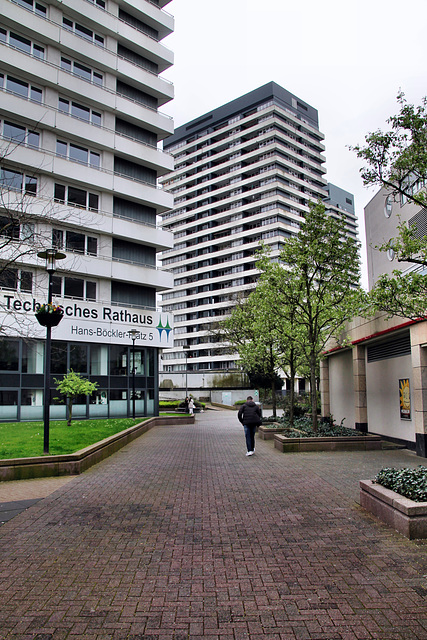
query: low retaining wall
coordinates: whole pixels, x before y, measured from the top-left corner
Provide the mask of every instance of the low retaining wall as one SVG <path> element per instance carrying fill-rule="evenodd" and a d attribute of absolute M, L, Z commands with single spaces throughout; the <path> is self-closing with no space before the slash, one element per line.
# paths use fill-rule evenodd
<path fill-rule="evenodd" d="M 423 539 L 427 538 L 427 502 L 415 502 L 396 493 L 369 480 L 362 480 L 360 483 L 360 505 L 380 520 L 410 539 Z"/>
<path fill-rule="evenodd" d="M 335 451 L 369 450 L 381 449 L 381 437 L 376 435 L 356 436 L 293 438 L 278 434 L 274 436 L 274 447 L 283 453 L 292 452 Z"/>
<path fill-rule="evenodd" d="M 153 417 L 147 420 L 72 454 L 9 459 L 0 460 L 0 481 L 5 481 L 67 475 L 78 475 L 114 453 L 155 426 L 187 424 L 193 424 L 195 420 L 194 416 Z"/>
<path fill-rule="evenodd" d="M 276 427 L 271 427 L 261 426 L 258 429 L 258 437 L 263 440 L 273 440 L 276 434 L 281 434 L 284 430 L 285 429 L 278 426 Z"/>

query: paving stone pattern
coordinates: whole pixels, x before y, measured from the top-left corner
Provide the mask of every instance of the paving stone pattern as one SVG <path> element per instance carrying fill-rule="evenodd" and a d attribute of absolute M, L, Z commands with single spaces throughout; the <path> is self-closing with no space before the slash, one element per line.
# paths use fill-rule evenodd
<path fill-rule="evenodd" d="M 0 639 L 5 640 L 362 640 L 427 640 L 427 545 L 423 541 L 410 541 L 374 519 L 357 505 L 359 479 L 372 477 L 383 466 L 417 466 L 421 461 L 407 451 L 283 454 L 274 449 L 273 442 L 257 440 L 255 456 L 246 457 L 244 435 L 234 413 L 222 411 L 197 415 L 195 426 L 156 427 L 107 460 L 75 478 L 0 527 Z"/>

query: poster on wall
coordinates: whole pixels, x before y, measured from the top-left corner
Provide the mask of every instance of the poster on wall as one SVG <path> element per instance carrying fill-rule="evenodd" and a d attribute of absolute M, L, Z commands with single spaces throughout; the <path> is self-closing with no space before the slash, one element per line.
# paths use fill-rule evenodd
<path fill-rule="evenodd" d="M 400 418 L 403 420 L 411 420 L 411 411 L 410 388 L 410 380 L 406 378 L 407 379 L 399 379 L 399 387 L 400 409 Z"/>

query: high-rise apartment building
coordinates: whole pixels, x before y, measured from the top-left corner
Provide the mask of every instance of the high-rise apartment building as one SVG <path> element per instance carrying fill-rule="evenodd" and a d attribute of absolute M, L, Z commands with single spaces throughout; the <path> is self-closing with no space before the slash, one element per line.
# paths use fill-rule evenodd
<path fill-rule="evenodd" d="M 49 247 L 66 254 L 53 277 L 53 301 L 64 308 L 64 319 L 52 332 L 52 380 L 71 369 L 98 383 L 98 391 L 87 401 L 84 397 L 73 412 L 76 417 L 130 415 L 133 372 L 138 415 L 151 415 L 156 412 L 158 393 L 158 349 L 171 339 L 171 319 L 157 311 L 156 294 L 173 286 L 171 274 L 157 268 L 156 253 L 172 246 L 172 235 L 158 226 L 158 216 L 172 207 L 173 197 L 159 188 L 157 178 L 173 169 L 173 158 L 158 147 L 158 143 L 173 132 L 173 122 L 160 108 L 174 97 L 172 84 L 160 75 L 173 64 L 173 54 L 161 42 L 173 29 L 173 18 L 164 8 L 170 0 L 142 0 L 137 3 L 119 0 L 0 0 L 2 19 L 0 31 L 0 142 L 1 146 L 0 213 L 0 419 L 38 419 L 42 418 L 44 341 L 46 331 L 36 323 L 34 312 L 47 298 L 47 275 L 43 261 L 36 254 Z M 66 408 L 53 402 L 51 417 L 64 417 Z"/>
<path fill-rule="evenodd" d="M 165 350 L 162 357 L 163 379 L 171 379 L 174 385 L 183 386 L 183 372 L 189 370 L 190 384 L 196 387 L 211 386 L 213 375 L 238 369 L 237 358 L 228 354 L 225 347 L 213 342 L 208 330 L 210 323 L 229 314 L 237 295 L 254 287 L 258 276 L 254 259 L 261 240 L 278 253 L 284 240 L 298 232 L 299 224 L 311 201 L 324 200 L 330 214 L 340 210 L 346 215 L 348 233 L 357 237 L 357 227 L 352 194 L 327 183 L 325 176 L 324 137 L 319 128 L 317 110 L 275 83 L 271 82 L 178 128 L 164 146 L 175 158 L 175 170 L 162 181 L 164 185 L 174 196 L 174 209 L 163 216 L 164 228 L 174 233 L 174 247 L 162 253 L 163 266 L 173 271 L 174 288 L 162 296 L 163 311 L 174 314 L 175 326 L 174 350 Z"/>

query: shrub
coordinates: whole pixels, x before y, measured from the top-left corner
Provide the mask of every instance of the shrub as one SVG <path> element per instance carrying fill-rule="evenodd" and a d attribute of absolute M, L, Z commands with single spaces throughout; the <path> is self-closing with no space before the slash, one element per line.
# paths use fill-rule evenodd
<path fill-rule="evenodd" d="M 375 478 L 375 482 L 405 497 L 417 502 L 427 502 L 427 467 L 420 465 L 416 469 L 406 468 L 401 469 L 391 468 L 385 468 L 380 471 Z"/>
<path fill-rule="evenodd" d="M 314 432 L 312 426 L 312 421 L 310 417 L 300 417 L 295 419 L 293 427 L 292 428 L 289 422 L 289 418 L 285 416 L 277 419 L 281 426 L 285 428 L 284 435 L 288 437 L 307 437 L 352 436 L 365 435 L 354 429 L 343 427 L 342 424 L 339 425 L 334 422 L 332 416 L 330 421 L 322 422 L 318 424 L 317 432 Z"/>
<path fill-rule="evenodd" d="M 180 402 L 179 400 L 176 400 L 172 401 L 159 401 L 159 409 L 164 410 L 174 409 L 179 406 Z"/>

